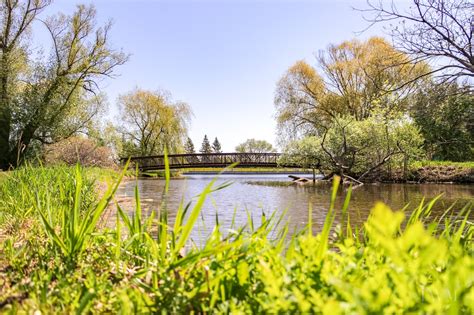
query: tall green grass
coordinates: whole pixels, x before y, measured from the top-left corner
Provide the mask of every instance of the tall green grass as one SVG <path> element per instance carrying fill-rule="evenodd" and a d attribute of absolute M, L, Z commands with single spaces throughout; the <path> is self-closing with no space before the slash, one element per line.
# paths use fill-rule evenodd
<path fill-rule="evenodd" d="M 97 219 L 104 210 L 104 204 L 112 200 L 118 182 L 98 201 L 89 197 L 93 189 L 80 167 L 50 174 L 48 169 L 26 168 L 15 172 L 1 195 L 10 197 L 0 200 L 0 209 L 13 217 L 17 215 L 32 221 L 38 229 L 20 239 L 13 233 L 0 242 L 0 312 L 11 313 L 41 311 L 45 313 L 236 313 L 323 313 L 327 314 L 402 313 L 471 314 L 474 310 L 474 263 L 472 242 L 473 226 L 468 219 L 473 203 L 461 209 L 452 208 L 436 220 L 430 219 L 430 212 L 436 200 L 421 204 L 408 215 L 404 212 L 394 212 L 381 203 L 375 205 L 366 223 L 355 228 L 349 220 L 350 188 L 341 209 L 335 208 L 335 197 L 340 183 L 335 179 L 326 220 L 320 234 L 313 235 L 312 210 L 308 210 L 309 221 L 305 229 L 288 238 L 288 225 L 275 214 L 264 216 L 259 224 L 250 215 L 246 226 L 233 226 L 223 231 L 217 215 L 212 233 L 198 246 L 190 241 L 191 232 L 197 225 L 204 202 L 214 191 L 225 188 L 229 183 L 218 185 L 214 178 L 194 201 L 181 203 L 174 222 L 169 221 L 165 203 L 148 217 L 143 217 L 138 187 L 135 191 L 135 212 L 130 217 L 118 204 L 115 229 L 97 229 Z M 48 186 L 37 185 L 36 175 L 59 181 Z M 334 218 L 339 211 L 345 220 L 334 227 Z M 11 206 L 16 194 L 21 195 L 19 206 Z"/>
<path fill-rule="evenodd" d="M 0 184 L 0 226 L 10 225 L 10 227 L 21 225 L 26 220 L 35 218 L 35 208 L 39 208 L 45 210 L 52 207 L 59 207 L 72 208 L 76 199 L 80 199 L 79 207 L 81 211 L 87 208 L 96 202 L 96 194 L 94 190 L 95 180 L 90 176 L 84 179 L 80 186 L 77 185 L 77 177 L 73 169 L 66 167 L 56 167 L 48 168 L 27 166 L 12 172 L 5 173 Z M 56 216 L 58 214 L 55 210 L 52 215 Z M 79 172 L 85 172 L 81 168 Z"/>

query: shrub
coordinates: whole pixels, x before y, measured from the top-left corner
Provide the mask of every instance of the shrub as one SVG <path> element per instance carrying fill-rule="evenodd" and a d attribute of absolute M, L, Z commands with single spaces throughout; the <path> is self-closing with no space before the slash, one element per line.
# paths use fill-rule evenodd
<path fill-rule="evenodd" d="M 280 163 L 289 165 L 296 164 L 305 167 L 319 168 L 338 175 L 349 175 L 360 179 L 386 166 L 394 166 L 400 168 L 407 164 L 408 160 L 418 156 L 421 152 L 420 148 L 424 140 L 415 126 L 408 118 L 387 119 L 377 116 L 373 116 L 360 122 L 350 117 L 344 117 L 336 119 L 332 122 L 322 135 L 307 137 L 289 144 L 286 148 Z"/>
<path fill-rule="evenodd" d="M 72 137 L 51 145 L 48 145 L 45 151 L 45 160 L 48 165 L 65 164 L 70 166 L 78 163 L 85 167 L 93 166 L 109 168 L 115 167 L 115 163 L 113 158 L 112 151 L 106 147 L 97 145 L 93 140 L 82 137 Z"/>

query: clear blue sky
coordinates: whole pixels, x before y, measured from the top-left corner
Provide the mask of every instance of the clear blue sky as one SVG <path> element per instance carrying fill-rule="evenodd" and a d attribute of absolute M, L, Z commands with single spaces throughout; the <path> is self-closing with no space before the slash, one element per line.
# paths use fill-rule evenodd
<path fill-rule="evenodd" d="M 273 100 L 276 83 L 288 68 L 296 61 L 302 59 L 314 64 L 314 54 L 330 44 L 353 38 L 363 39 L 375 34 L 382 35 L 381 28 L 374 28 L 362 34 L 357 34 L 367 26 L 360 13 L 350 7 L 365 7 L 365 1 L 323 0 L 315 1 L 241 1 L 237 0 L 207 1 L 149 1 L 101 0 L 91 1 L 57 0 L 44 15 L 60 11 L 70 14 L 77 3 L 95 3 L 101 24 L 108 19 L 114 20 L 111 38 L 114 47 L 121 48 L 131 54 L 130 62 L 116 70 L 120 77 L 104 82 L 103 89 L 108 95 L 110 113 L 108 118 L 117 117 L 116 97 L 136 87 L 153 90 L 159 88 L 169 90 L 175 99 L 187 102 L 192 107 L 194 114 L 190 134 L 198 150 L 205 133 L 212 140 L 217 136 L 226 152 L 233 151 L 235 146 L 248 138 L 263 139 L 276 144 L 275 110 Z"/>

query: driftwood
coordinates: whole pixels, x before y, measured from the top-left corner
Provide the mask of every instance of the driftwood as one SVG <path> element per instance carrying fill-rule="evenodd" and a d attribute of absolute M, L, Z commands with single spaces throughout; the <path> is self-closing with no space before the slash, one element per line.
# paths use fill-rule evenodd
<path fill-rule="evenodd" d="M 358 184 L 358 186 L 360 186 L 364 184 L 364 183 L 352 177 L 347 175 L 343 175 L 343 179 L 344 178 L 350 179 L 349 180 L 354 182 Z"/>
<path fill-rule="evenodd" d="M 293 175 L 289 175 L 289 176 L 293 181 L 295 183 L 306 183 L 311 181 L 310 179 L 306 178 Z"/>
<path fill-rule="evenodd" d="M 294 175 L 289 175 L 288 177 L 292 179 L 294 183 L 301 184 L 305 184 L 311 182 L 315 183 L 316 181 L 303 177 L 301 177 Z M 343 174 L 341 177 L 342 177 L 342 182 L 352 182 L 356 184 L 353 188 L 356 188 L 361 186 L 365 184 L 364 183 L 348 175 Z M 329 176 L 317 180 L 317 182 L 330 182 L 336 174 L 335 175 L 334 173 Z"/>
<path fill-rule="evenodd" d="M 304 179 L 304 178 L 294 175 L 289 175 L 288 177 L 294 180 L 297 180 Z"/>

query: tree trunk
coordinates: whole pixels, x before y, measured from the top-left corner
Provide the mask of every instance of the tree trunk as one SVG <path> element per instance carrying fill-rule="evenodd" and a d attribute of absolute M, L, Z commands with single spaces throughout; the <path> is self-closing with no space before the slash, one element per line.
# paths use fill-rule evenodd
<path fill-rule="evenodd" d="M 36 131 L 37 131 L 38 127 L 36 123 L 29 123 L 24 128 L 21 135 L 16 147 L 12 149 L 10 156 L 10 163 L 13 167 L 17 167 L 22 162 L 24 157 L 24 153 L 27 149 L 34 137 Z"/>
<path fill-rule="evenodd" d="M 8 61 L 4 51 L 1 61 L 0 70 L 0 169 L 5 170 L 9 168 L 11 160 L 10 145 L 9 141 L 11 129 L 11 121 L 12 117 L 11 108 L 9 100 L 8 89 Z"/>

